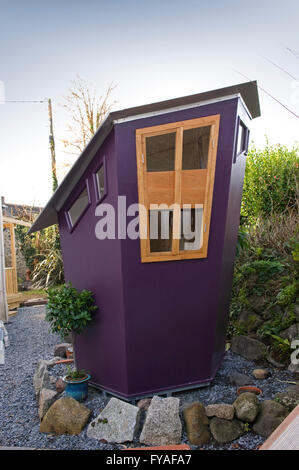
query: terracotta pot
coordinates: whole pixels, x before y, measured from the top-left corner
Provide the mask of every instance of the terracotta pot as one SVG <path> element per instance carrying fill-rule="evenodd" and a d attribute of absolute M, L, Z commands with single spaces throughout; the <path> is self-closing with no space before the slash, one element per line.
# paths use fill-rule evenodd
<path fill-rule="evenodd" d="M 66 350 L 66 355 L 67 359 L 72 359 L 73 357 L 73 353 L 72 349 L 68 348 Z"/>
<path fill-rule="evenodd" d="M 237 394 L 239 395 L 244 392 L 251 392 L 256 394 L 257 395 L 262 395 L 262 390 L 260 388 L 252 386 L 242 386 L 244 387 L 239 387 L 237 390 Z"/>

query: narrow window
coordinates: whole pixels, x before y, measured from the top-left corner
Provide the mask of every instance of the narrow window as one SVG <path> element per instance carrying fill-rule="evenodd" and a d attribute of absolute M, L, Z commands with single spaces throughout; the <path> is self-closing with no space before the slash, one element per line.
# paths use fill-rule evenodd
<path fill-rule="evenodd" d="M 67 217 L 70 227 L 71 228 L 75 228 L 74 227 L 83 215 L 90 203 L 88 188 L 87 186 L 86 186 L 73 203 L 67 212 Z"/>
<path fill-rule="evenodd" d="M 97 171 L 93 174 L 94 180 L 95 191 L 96 199 L 96 203 L 98 204 L 103 200 L 107 193 L 107 188 L 106 171 L 106 167 L 105 156 L 103 160 L 103 161 Z"/>
<path fill-rule="evenodd" d="M 147 216 L 140 216 L 140 232 L 147 235 L 140 238 L 142 262 L 161 261 L 195 258 L 203 258 L 207 256 L 209 232 L 217 149 L 220 115 L 206 117 L 136 130 L 136 140 L 139 202 L 145 209 Z"/>
<path fill-rule="evenodd" d="M 247 153 L 248 144 L 249 136 L 249 130 L 246 126 L 241 120 L 242 119 L 238 118 L 238 122 L 237 141 L 235 154 L 235 158 L 243 153 Z"/>

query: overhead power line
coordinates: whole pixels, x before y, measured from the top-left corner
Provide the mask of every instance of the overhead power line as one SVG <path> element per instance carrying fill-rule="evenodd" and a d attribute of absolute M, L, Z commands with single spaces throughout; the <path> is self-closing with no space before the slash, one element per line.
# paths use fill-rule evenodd
<path fill-rule="evenodd" d="M 274 62 L 268 58 L 263 56 L 264 59 L 270 63 L 283 72 L 296 81 L 298 81 L 298 79 L 299 78 L 295 77 L 282 67 Z"/>
<path fill-rule="evenodd" d="M 44 99 L 46 100 L 0 100 L 0 103 L 44 103 L 48 101 L 48 100 Z"/>
<path fill-rule="evenodd" d="M 295 51 L 290 48 L 287 47 L 286 49 L 293 55 L 297 58 L 299 59 L 299 53 Z"/>
<path fill-rule="evenodd" d="M 297 118 L 299 118 L 299 116 L 280 101 L 271 94 L 266 90 L 260 86 L 258 85 L 257 84 L 258 88 L 259 89 L 269 96 L 270 97 L 276 102 L 279 104 L 290 113 Z M 245 78 L 250 81 L 252 81 L 250 78 L 237 70 L 233 69 L 235 72 L 239 74 Z"/>

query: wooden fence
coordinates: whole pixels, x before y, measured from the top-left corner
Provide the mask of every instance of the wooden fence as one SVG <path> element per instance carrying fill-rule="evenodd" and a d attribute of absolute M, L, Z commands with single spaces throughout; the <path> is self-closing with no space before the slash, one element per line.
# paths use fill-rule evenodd
<path fill-rule="evenodd" d="M 7 295 L 17 293 L 18 291 L 17 277 L 16 268 L 12 267 L 7 267 L 9 268 L 5 268 L 6 287 L 6 291 Z"/>

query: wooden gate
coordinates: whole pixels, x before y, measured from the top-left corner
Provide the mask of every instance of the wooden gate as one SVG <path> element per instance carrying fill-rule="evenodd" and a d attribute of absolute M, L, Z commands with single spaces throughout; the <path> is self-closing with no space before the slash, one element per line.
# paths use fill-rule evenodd
<path fill-rule="evenodd" d="M 6 290 L 7 295 L 14 294 L 18 293 L 17 273 L 16 258 L 15 245 L 15 241 L 14 224 L 12 223 L 4 223 L 2 228 L 8 228 L 10 232 L 11 263 L 11 267 L 5 267 Z"/>

